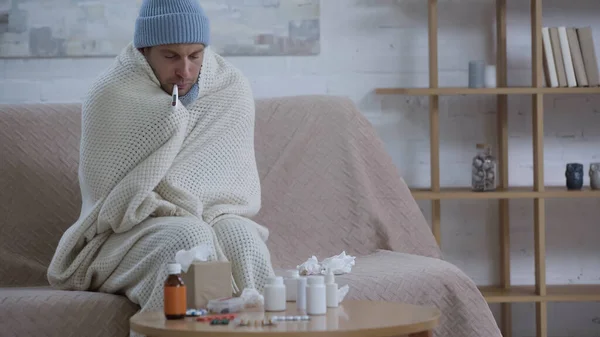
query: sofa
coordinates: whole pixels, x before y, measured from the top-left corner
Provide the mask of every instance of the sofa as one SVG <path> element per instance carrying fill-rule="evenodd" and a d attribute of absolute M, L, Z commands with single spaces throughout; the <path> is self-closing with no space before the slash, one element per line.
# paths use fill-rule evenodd
<path fill-rule="evenodd" d="M 357 258 L 351 272 L 336 277 L 338 285 L 350 285 L 349 299 L 382 300 L 434 305 L 442 311 L 440 323 L 434 332 L 435 336 L 483 337 L 500 335 L 497 324 L 480 292 L 470 278 L 455 266 L 445 261 L 424 217 L 374 129 L 349 98 L 321 95 L 256 99 L 255 143 L 262 188 L 262 208 L 254 220 L 266 226 L 270 232 L 268 244 L 276 272 L 295 267 L 314 255 L 320 260 L 344 252 Z M 61 235 L 78 217 L 81 203 L 78 182 L 78 154 L 81 125 L 81 104 L 0 104 L 0 336 L 128 336 L 130 318 L 140 308 L 122 295 L 54 289 L 49 286 L 46 276 L 47 268 Z"/>

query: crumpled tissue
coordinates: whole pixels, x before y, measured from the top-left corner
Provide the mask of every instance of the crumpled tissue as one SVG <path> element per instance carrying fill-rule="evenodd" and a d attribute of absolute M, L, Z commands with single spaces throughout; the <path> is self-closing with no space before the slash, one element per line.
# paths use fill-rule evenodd
<path fill-rule="evenodd" d="M 326 275 L 330 269 L 334 275 L 342 275 L 350 272 L 355 263 L 355 257 L 348 255 L 347 256 L 345 250 L 341 254 L 324 259 L 320 264 L 318 260 L 315 256 L 313 256 L 303 263 L 297 266 L 300 274 L 305 276 L 310 275 Z"/>
<path fill-rule="evenodd" d="M 355 257 L 348 255 L 347 256 L 345 250 L 341 254 L 327 258 L 320 262 L 318 260 L 315 256 L 313 256 L 303 263 L 297 266 L 300 275 L 306 276 L 311 275 L 326 275 L 330 271 L 335 275 L 342 275 L 350 272 L 355 263 Z M 349 291 L 349 285 L 345 285 L 338 288 L 337 292 L 338 304 L 341 303 Z"/>
<path fill-rule="evenodd" d="M 342 302 L 345 296 L 347 295 L 349 291 L 349 286 L 347 285 L 341 286 L 343 287 L 338 288 L 337 293 L 338 304 Z"/>
<path fill-rule="evenodd" d="M 175 258 L 176 263 L 180 264 L 184 273 L 188 271 L 190 265 L 195 261 L 207 261 L 211 253 L 210 247 L 205 244 L 201 244 L 201 245 L 194 247 L 189 250 L 181 250 L 176 253 Z"/>
<path fill-rule="evenodd" d="M 246 308 L 253 308 L 262 307 L 264 304 L 264 296 L 261 294 L 255 289 L 249 288 L 245 288 L 240 296 L 244 304 L 245 309 Z"/>

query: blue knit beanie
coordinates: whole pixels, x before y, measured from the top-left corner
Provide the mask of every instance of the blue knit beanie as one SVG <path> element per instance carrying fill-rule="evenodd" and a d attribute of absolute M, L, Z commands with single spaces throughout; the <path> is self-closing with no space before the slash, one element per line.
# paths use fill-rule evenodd
<path fill-rule="evenodd" d="M 134 43 L 135 48 L 140 48 L 168 44 L 184 44 L 201 43 L 208 47 L 210 39 L 210 33 L 209 20 L 204 11 L 197 0 L 144 0 L 141 6 L 138 17 L 135 22 Z"/>

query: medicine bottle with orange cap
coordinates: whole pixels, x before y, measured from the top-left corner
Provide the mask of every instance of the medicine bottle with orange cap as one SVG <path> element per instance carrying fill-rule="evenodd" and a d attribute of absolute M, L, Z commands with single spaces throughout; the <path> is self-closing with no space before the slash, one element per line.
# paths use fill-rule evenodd
<path fill-rule="evenodd" d="M 181 275 L 181 265 L 177 263 L 171 263 L 167 265 L 168 272 L 168 276 L 164 284 L 164 312 L 166 319 L 181 319 L 185 318 L 187 309 L 187 303 L 186 286 L 183 281 Z"/>

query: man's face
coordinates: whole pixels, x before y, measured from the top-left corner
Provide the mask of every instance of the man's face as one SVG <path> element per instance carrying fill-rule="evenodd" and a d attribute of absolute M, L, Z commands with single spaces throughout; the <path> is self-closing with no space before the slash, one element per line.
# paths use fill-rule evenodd
<path fill-rule="evenodd" d="M 180 96 L 185 95 L 191 88 L 198 79 L 203 61 L 204 51 L 204 45 L 200 44 L 173 44 L 169 45 L 161 45 L 143 49 L 142 51 L 153 70 L 160 83 L 163 90 L 171 95 L 174 84 L 178 84 L 178 92 Z"/>

